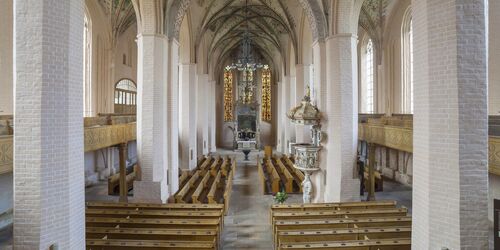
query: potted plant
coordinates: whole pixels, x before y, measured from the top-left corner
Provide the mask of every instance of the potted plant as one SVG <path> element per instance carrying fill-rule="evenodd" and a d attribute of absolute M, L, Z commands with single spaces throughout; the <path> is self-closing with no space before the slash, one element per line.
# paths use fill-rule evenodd
<path fill-rule="evenodd" d="M 275 202 L 277 203 L 282 204 L 286 201 L 288 197 L 286 192 L 283 189 L 281 192 L 277 192 L 275 196 L 274 197 Z"/>

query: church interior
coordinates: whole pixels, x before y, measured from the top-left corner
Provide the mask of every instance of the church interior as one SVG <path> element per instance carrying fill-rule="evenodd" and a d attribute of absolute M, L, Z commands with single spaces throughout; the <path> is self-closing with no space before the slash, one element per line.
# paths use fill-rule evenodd
<path fill-rule="evenodd" d="M 0 249 L 174 250 L 189 249 L 269 249 L 388 250 L 411 249 L 500 249 L 500 32 L 500 0 L 57 0 L 0 0 Z"/>

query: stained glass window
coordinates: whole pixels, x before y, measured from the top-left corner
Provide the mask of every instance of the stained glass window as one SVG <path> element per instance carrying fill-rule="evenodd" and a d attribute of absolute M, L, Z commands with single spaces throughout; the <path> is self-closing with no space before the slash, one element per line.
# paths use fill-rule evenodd
<path fill-rule="evenodd" d="M 373 113 L 374 109 L 374 82 L 373 84 L 374 78 L 373 59 L 374 55 L 373 50 L 373 44 L 371 39 L 369 39 L 367 44 L 366 51 L 365 59 L 366 75 L 366 105 L 365 109 L 366 113 Z"/>
<path fill-rule="evenodd" d="M 233 121 L 233 77 L 232 73 L 230 69 L 226 69 L 224 72 L 224 122 Z"/>
<path fill-rule="evenodd" d="M 267 67 L 263 69 L 262 74 L 262 107 L 261 112 L 262 120 L 265 121 L 271 121 L 272 117 L 271 108 L 271 72 Z"/>

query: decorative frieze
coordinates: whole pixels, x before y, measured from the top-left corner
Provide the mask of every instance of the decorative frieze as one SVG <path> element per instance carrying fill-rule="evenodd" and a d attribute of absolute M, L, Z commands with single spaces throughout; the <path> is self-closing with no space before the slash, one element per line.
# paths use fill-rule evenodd
<path fill-rule="evenodd" d="M 2 174 L 10 172 L 13 170 L 13 136 L 11 135 L 9 136 L 0 136 L 0 174 Z"/>

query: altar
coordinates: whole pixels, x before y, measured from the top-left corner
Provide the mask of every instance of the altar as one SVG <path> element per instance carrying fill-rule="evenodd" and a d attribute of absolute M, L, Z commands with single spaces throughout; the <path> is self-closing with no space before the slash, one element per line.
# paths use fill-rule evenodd
<path fill-rule="evenodd" d="M 243 101 L 237 101 L 236 104 L 236 129 L 237 133 L 235 133 L 237 138 L 235 138 L 236 144 L 236 150 L 257 150 L 260 146 L 259 111 L 259 104 L 256 102 L 252 102 L 248 103 Z"/>

